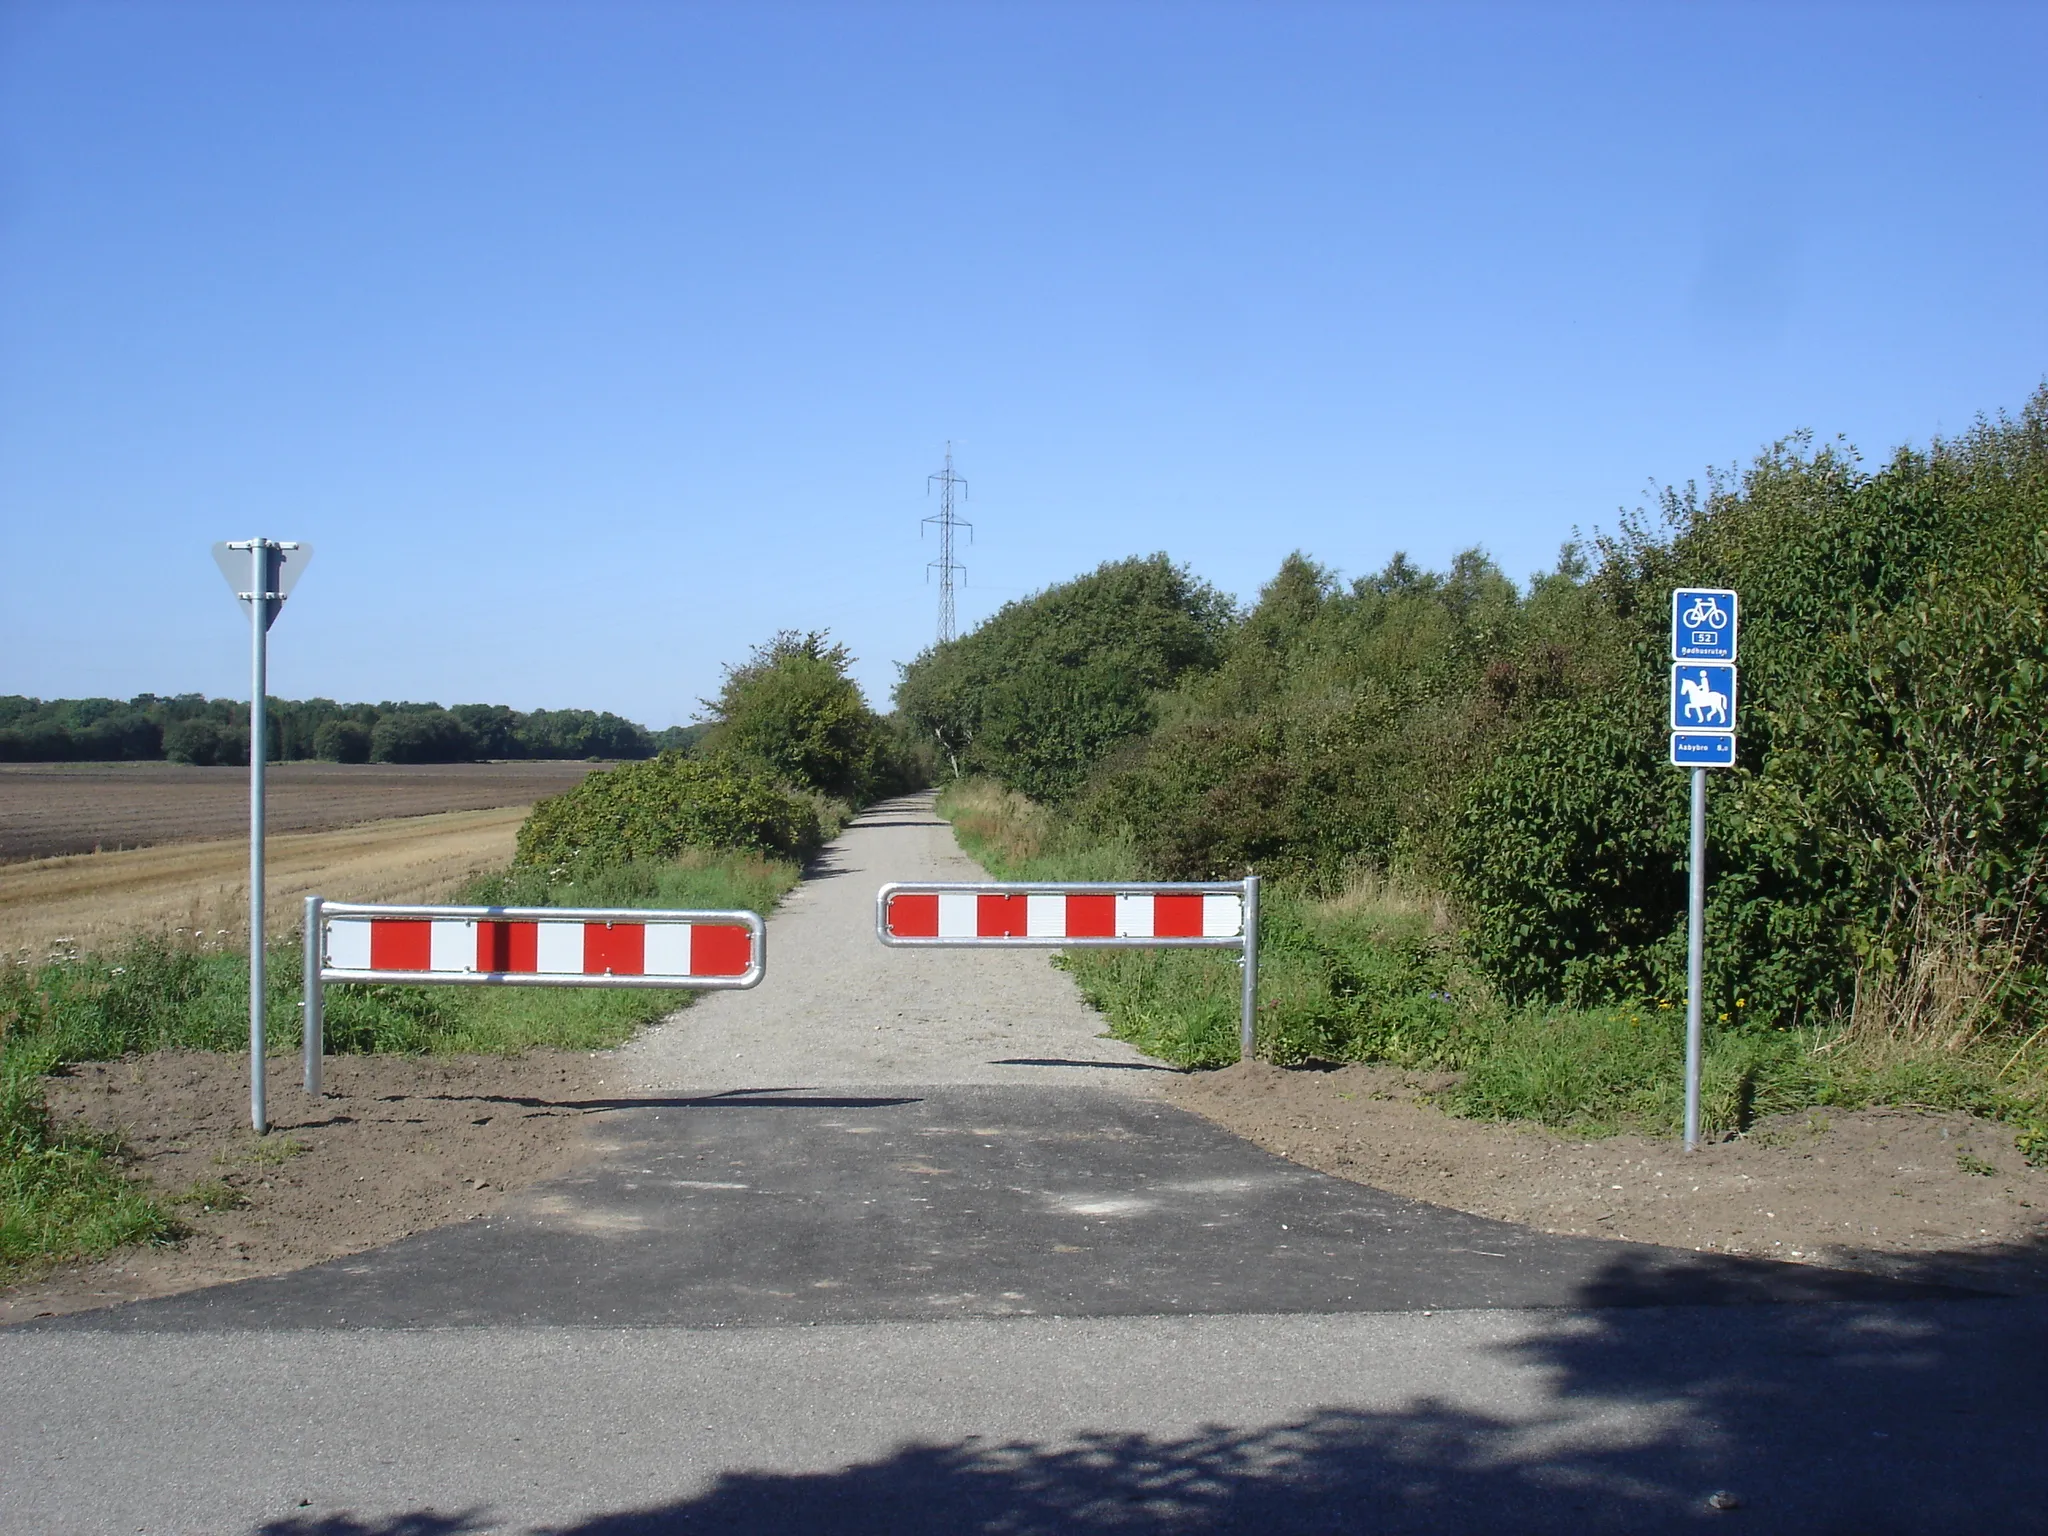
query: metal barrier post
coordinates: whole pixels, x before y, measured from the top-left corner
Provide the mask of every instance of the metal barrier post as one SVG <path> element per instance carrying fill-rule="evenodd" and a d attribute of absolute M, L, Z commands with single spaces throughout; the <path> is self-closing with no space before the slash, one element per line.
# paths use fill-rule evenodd
<path fill-rule="evenodd" d="M 1242 993 L 1240 1039 L 1240 1060 L 1249 1062 L 1255 1058 L 1258 969 L 1258 927 L 1260 876 L 1248 875 L 1244 881 L 1241 964 L 1242 968 Z"/>
<path fill-rule="evenodd" d="M 324 902 L 318 894 L 305 897 L 304 933 L 303 1084 L 305 1093 L 318 1097 L 323 1095 L 324 1037 L 324 990 L 321 973 L 324 960 L 321 928 Z"/>

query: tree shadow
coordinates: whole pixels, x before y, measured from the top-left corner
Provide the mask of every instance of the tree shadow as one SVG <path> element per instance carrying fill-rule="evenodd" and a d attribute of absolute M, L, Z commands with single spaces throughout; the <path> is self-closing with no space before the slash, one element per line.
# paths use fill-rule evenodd
<path fill-rule="evenodd" d="M 903 1443 L 883 1456 L 824 1471 L 728 1469 L 692 1497 L 536 1528 L 555 1536 L 658 1536 L 687 1532 L 801 1532 L 824 1536 L 1016 1536 L 1330 1532 L 1549 1533 L 1735 1530 L 1869 1535 L 2048 1531 L 2048 1467 L 2041 1427 L 2048 1417 L 2048 1307 L 2034 1300 L 1598 1308 L 1598 1300 L 1640 1283 L 1624 1257 L 1585 1289 L 1590 1310 L 1559 1311 L 1459 1359 L 1456 1328 L 1404 1319 L 1397 1343 L 1371 1345 L 1424 1381 L 1433 1348 L 1444 1362 L 1442 1384 L 1393 1408 L 1329 1404 L 1277 1422 L 1203 1425 L 1173 1434 L 1081 1427 L 1056 1439 Z M 299 1516 L 261 1527 L 268 1536 L 430 1536 L 475 1530 L 476 1512 L 413 1511 L 390 1519 Z"/>

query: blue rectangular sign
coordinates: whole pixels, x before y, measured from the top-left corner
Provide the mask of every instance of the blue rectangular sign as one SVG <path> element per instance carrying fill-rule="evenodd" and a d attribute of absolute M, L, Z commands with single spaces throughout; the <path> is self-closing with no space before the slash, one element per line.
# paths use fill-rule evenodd
<path fill-rule="evenodd" d="M 1708 731 L 1732 735 L 1736 726 L 1737 669 L 1733 665 L 1714 664 L 1674 663 L 1671 670 L 1669 729 L 1678 732 Z"/>
<path fill-rule="evenodd" d="M 1692 731 L 1674 731 L 1670 738 L 1670 761 L 1674 766 L 1703 768 L 1734 767 L 1736 739 L 1732 734 Z"/>
<path fill-rule="evenodd" d="M 1737 660 L 1738 595 L 1730 589 L 1679 589 L 1672 591 L 1671 654 L 1674 660 L 1732 663 Z"/>

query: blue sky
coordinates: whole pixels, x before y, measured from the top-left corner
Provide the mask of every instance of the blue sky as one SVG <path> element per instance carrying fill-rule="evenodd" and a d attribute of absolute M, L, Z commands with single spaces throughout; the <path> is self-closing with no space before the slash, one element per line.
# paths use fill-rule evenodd
<path fill-rule="evenodd" d="M 276 693 L 610 708 L 657 727 L 688 719 L 728 662 L 780 627 L 830 627 L 878 697 L 933 631 L 925 482 L 950 438 L 972 491 L 963 620 L 1110 558 L 1161 549 L 1247 597 L 1294 547 L 1352 573 L 1483 544 L 1516 576 L 1549 564 L 1563 538 L 1798 428 L 1846 436 L 1872 456 L 2021 402 L 2048 374 L 2048 6 L 823 4 L 96 4 L 0 4 L 0 693 L 241 692 L 247 637 L 206 546 L 255 533 L 312 540 L 318 553 L 272 638 Z"/>

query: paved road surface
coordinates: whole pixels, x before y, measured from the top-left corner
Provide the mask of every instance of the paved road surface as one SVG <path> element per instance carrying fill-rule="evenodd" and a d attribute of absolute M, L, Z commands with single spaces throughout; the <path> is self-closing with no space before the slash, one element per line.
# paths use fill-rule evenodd
<path fill-rule="evenodd" d="M 912 801 L 864 817 L 771 927 L 771 980 L 754 994 L 722 994 L 657 1029 L 625 1053 L 635 1092 L 604 1115 L 588 1165 L 512 1200 L 499 1215 L 302 1272 L 0 1333 L 0 1530 L 408 1534 L 468 1531 L 1644 1531 L 1726 1522 L 1768 1531 L 2048 1530 L 2043 1301 L 1957 1297 L 1820 1271 L 1544 1235 L 1395 1198 L 1286 1164 L 1160 1102 L 1149 1064 L 1110 1040 L 1043 956 L 886 951 L 872 940 L 872 891 L 882 879 L 972 874 L 926 806 Z"/>

